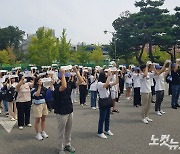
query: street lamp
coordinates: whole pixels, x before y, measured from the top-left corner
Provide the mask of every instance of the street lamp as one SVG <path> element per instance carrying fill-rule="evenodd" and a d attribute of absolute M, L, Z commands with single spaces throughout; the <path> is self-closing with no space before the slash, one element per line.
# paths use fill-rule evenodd
<path fill-rule="evenodd" d="M 110 31 L 104 30 L 104 34 L 111 33 L 113 37 L 114 42 L 113 40 L 115 48 L 114 50 L 115 58 L 115 63 L 116 61 L 116 55 L 117 51 L 116 44 L 116 40 L 115 33 Z"/>

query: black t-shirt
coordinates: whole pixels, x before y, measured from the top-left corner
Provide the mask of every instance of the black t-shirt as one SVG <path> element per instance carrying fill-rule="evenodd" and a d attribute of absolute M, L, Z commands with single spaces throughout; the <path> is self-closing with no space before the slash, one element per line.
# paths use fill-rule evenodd
<path fill-rule="evenodd" d="M 172 70 L 171 72 L 172 80 L 171 84 L 174 85 L 179 85 L 180 83 L 180 70 L 179 70 L 176 72 L 175 72 Z"/>
<path fill-rule="evenodd" d="M 59 91 L 59 86 L 60 88 L 61 84 L 57 84 L 55 85 L 55 89 L 53 94 L 54 100 L 54 113 L 64 115 L 71 114 L 73 111 L 73 106 L 71 98 L 71 95 L 73 83 L 71 81 L 67 83 L 67 88 L 63 91 Z"/>

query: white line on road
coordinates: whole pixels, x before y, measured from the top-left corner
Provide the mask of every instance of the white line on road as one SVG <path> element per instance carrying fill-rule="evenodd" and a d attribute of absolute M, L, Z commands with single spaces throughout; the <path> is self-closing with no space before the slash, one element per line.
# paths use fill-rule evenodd
<path fill-rule="evenodd" d="M 0 118 L 0 126 L 1 124 L 8 133 L 9 133 L 13 130 L 12 129 L 16 123 L 18 121 L 10 121 L 9 118 L 1 117 Z"/>

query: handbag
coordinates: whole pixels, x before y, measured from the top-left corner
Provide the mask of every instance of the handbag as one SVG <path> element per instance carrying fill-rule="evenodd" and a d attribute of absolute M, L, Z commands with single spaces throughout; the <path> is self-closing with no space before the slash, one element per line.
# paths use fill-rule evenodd
<path fill-rule="evenodd" d="M 101 109 L 105 109 L 113 107 L 113 101 L 111 97 L 111 92 L 110 90 L 110 94 L 108 98 L 100 98 L 100 94 L 99 97 L 99 101 L 98 102 L 100 110 Z M 98 93 L 99 95 L 99 92 Z"/>

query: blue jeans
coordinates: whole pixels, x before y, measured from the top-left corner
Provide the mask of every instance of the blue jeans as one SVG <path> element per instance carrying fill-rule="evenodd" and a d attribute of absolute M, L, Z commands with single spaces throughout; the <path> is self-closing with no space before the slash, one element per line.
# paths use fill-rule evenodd
<path fill-rule="evenodd" d="M 97 91 L 90 91 L 91 93 L 91 107 L 96 107 L 96 103 L 97 95 Z"/>
<path fill-rule="evenodd" d="M 4 110 L 6 112 L 8 112 L 8 101 L 3 100 Z"/>
<path fill-rule="evenodd" d="M 104 133 L 103 132 L 103 125 L 105 122 L 105 131 L 109 131 L 109 127 L 110 117 L 110 108 L 106 108 L 108 109 L 99 109 L 99 119 L 98 130 L 98 134 Z"/>
<path fill-rule="evenodd" d="M 172 107 L 177 105 L 178 103 L 179 96 L 180 92 L 180 85 L 172 85 L 172 94 L 171 105 Z"/>

